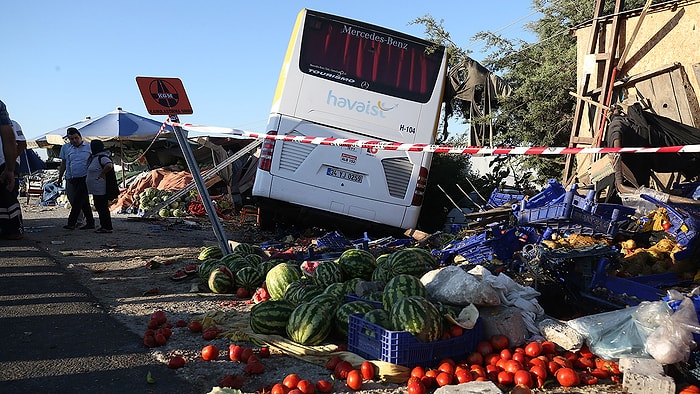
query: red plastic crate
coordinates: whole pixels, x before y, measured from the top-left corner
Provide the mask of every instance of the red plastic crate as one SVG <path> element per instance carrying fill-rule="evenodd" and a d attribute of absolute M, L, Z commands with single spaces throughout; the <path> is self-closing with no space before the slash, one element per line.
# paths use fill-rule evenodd
<path fill-rule="evenodd" d="M 389 331 L 380 326 L 364 320 L 360 314 L 350 315 L 348 335 L 348 350 L 370 360 L 379 360 L 405 366 L 411 368 L 418 365 L 426 367 L 434 366 L 440 360 L 444 358 L 451 358 L 457 360 L 466 358 L 467 354 L 475 350 L 476 346 L 482 339 L 481 319 L 479 319 L 473 329 L 464 331 L 463 335 L 444 340 L 429 342 L 421 342 L 409 332 L 403 331 Z"/>

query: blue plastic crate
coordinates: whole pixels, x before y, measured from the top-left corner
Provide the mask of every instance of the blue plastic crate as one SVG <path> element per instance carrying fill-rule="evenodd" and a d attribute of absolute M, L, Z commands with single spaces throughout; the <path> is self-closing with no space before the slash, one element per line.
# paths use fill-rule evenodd
<path fill-rule="evenodd" d="M 376 309 L 382 309 L 383 305 L 381 301 L 377 301 L 364 298 L 360 297 L 355 294 L 346 294 L 345 299 L 346 303 L 356 301 L 362 301 L 372 306 Z"/>
<path fill-rule="evenodd" d="M 353 244 L 349 241 L 343 236 L 336 231 L 334 232 L 328 233 L 320 237 L 316 241 L 318 248 L 325 248 L 333 250 L 342 250 L 353 247 Z"/>
<path fill-rule="evenodd" d="M 500 207 L 505 205 L 515 200 L 519 202 L 523 200 L 525 196 L 521 194 L 515 194 L 505 193 L 499 192 L 496 187 L 491 194 L 487 203 L 490 207 Z"/>
<path fill-rule="evenodd" d="M 566 193 L 566 191 L 562 185 L 558 182 L 552 179 L 548 181 L 549 185 L 539 193 L 523 201 L 523 208 L 528 209 L 536 208 L 544 206 L 550 204 L 554 200 L 560 197 Z"/>
<path fill-rule="evenodd" d="M 694 244 L 698 237 L 698 230 L 700 227 L 700 211 L 687 207 L 682 207 L 678 205 L 673 205 L 658 200 L 646 194 L 641 194 L 640 197 L 666 209 L 671 225 L 667 232 L 675 237 L 678 244 L 684 248 L 694 249 Z"/>
<path fill-rule="evenodd" d="M 630 217 L 635 215 L 636 211 L 634 207 L 629 207 L 619 204 L 597 203 L 593 205 L 591 213 L 593 213 L 609 219 L 621 220 L 626 219 Z M 617 210 L 617 213 L 614 211 Z"/>
<path fill-rule="evenodd" d="M 518 213 L 518 224 L 524 224 L 542 222 L 550 220 L 565 220 L 569 218 L 570 208 L 564 203 L 558 203 L 560 204 L 549 205 L 541 207 L 525 209 L 521 209 Z"/>
<path fill-rule="evenodd" d="M 637 305 L 643 301 L 660 301 L 667 291 L 662 288 L 679 285 L 680 281 L 675 273 L 665 273 L 661 274 L 624 278 L 608 275 L 602 278 L 597 279 L 596 287 L 604 288 L 607 292 L 608 298 L 616 299 L 628 306 L 633 306 Z"/>
<path fill-rule="evenodd" d="M 443 340 L 428 342 L 422 342 L 407 331 L 389 331 L 380 326 L 364 320 L 360 314 L 352 314 L 349 319 L 348 340 L 348 350 L 370 360 L 379 360 L 412 368 L 419 365 L 429 367 L 436 365 L 438 361 L 444 358 L 460 359 L 465 358 L 467 354 L 475 350 L 478 342 L 482 340 L 482 333 L 481 320 L 479 319 L 473 329 L 464 331 L 463 335 Z"/>

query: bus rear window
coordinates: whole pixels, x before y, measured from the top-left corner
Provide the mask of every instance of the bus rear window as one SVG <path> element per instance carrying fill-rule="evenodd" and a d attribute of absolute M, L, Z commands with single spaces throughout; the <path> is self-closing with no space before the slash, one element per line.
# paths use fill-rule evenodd
<path fill-rule="evenodd" d="M 358 25 L 339 20 L 327 19 L 311 14 L 307 14 L 302 40 L 299 66 L 302 72 L 322 78 L 384 94 L 423 103 L 428 102 L 433 92 L 440 68 L 444 50 L 441 46 L 434 47 L 433 53 L 426 53 L 427 46 L 425 42 L 419 42 L 407 36 L 399 36 L 368 25 Z"/>

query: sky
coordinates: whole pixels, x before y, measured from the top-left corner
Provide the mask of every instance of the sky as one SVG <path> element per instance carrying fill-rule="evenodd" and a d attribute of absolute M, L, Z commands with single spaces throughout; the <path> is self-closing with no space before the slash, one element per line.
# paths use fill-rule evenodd
<path fill-rule="evenodd" d="M 250 1 L 132 0 L 110 1 L 96 0 L 30 1 L 7 1 L 2 7 L 3 21 L 0 25 L 5 60 L 0 63 L 0 99 L 5 103 L 12 118 L 20 123 L 28 140 L 88 117 L 96 118 L 117 108 L 165 122 L 166 116 L 148 114 L 135 80 L 137 76 L 180 78 L 193 109 L 193 115 L 180 115 L 180 122 L 240 129 L 255 132 L 264 132 L 278 75 L 294 22 L 299 11 L 306 8 L 360 20 L 424 38 L 424 26 L 409 24 L 412 20 L 429 14 L 443 25 L 458 46 L 472 50 L 474 59 L 481 60 L 483 43 L 470 41 L 478 31 L 497 31 L 505 37 L 533 41 L 533 36 L 522 27 L 537 18 L 528 0 L 459 1 L 447 0 L 420 1 L 414 0 L 335 1 L 259 0 Z"/>

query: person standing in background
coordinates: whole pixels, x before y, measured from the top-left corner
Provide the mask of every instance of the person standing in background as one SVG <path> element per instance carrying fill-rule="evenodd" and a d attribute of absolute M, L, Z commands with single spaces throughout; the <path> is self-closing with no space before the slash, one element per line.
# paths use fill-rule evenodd
<path fill-rule="evenodd" d="M 64 189 L 67 197 L 69 201 L 73 198 L 72 193 L 73 189 L 69 189 L 67 186 L 64 188 L 62 182 L 66 169 L 66 160 L 61 160 L 59 168 L 58 180 L 55 183 L 56 186 Z M 67 157 L 69 149 L 72 145 L 66 135 L 63 139 L 66 141 L 61 147 L 59 155 L 59 158 L 63 157 Z M 76 222 L 76 226 L 82 226 L 84 223 L 84 216 L 82 211 L 80 211 L 78 218 Z"/>
<path fill-rule="evenodd" d="M 91 155 L 91 150 L 89 145 L 85 143 L 79 131 L 73 127 L 67 128 L 67 137 L 72 145 L 69 148 L 61 151 L 60 157 L 65 164 L 66 191 L 71 207 L 67 223 L 63 229 L 72 230 L 76 228 L 78 217 L 81 210 L 84 215 L 86 224 L 78 228 L 82 230 L 95 228 L 95 224 L 89 200 L 86 181 L 88 160 Z M 59 178 L 59 183 L 63 180 Z"/>
<path fill-rule="evenodd" d="M 112 233 L 112 223 L 109 208 L 109 202 L 107 198 L 107 192 L 106 173 L 113 169 L 113 163 L 110 157 L 110 152 L 106 150 L 101 140 L 93 140 L 90 144 L 92 154 L 88 160 L 87 175 L 86 181 L 88 192 L 93 195 L 94 205 L 99 217 L 101 227 L 94 232 L 98 233 Z"/>
<path fill-rule="evenodd" d="M 12 123 L 8 112 L 5 103 L 0 100 L 0 143 L 2 146 L 0 150 L 0 226 L 1 236 L 6 239 L 17 240 L 22 239 L 23 236 L 21 223 L 20 206 L 19 202 L 15 193 L 15 173 L 17 153 L 16 137 L 12 127 Z"/>
<path fill-rule="evenodd" d="M 21 160 L 21 156 L 25 151 L 27 147 L 26 139 L 24 135 L 20 124 L 16 120 L 11 120 L 12 125 L 16 140 L 17 151 L 17 155 L 15 171 L 15 183 L 14 192 L 17 198 L 19 197 L 19 180 Z M 20 228 L 19 234 L 24 234 L 22 217 L 21 206 L 20 204 L 19 220 L 19 224 Z"/>

